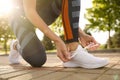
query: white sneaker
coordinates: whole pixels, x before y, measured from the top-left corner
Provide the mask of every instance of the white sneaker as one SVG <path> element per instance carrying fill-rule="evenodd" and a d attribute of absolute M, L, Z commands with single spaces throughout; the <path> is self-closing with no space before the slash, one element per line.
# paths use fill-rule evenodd
<path fill-rule="evenodd" d="M 18 44 L 18 41 L 16 40 L 12 40 L 10 46 L 10 53 L 8 57 L 11 64 L 19 64 L 20 62 L 20 55 L 18 51 L 13 48 L 14 43 Z"/>
<path fill-rule="evenodd" d="M 72 53 L 72 60 L 64 63 L 63 64 L 64 67 L 79 67 L 86 68 L 90 69 L 103 67 L 108 64 L 108 59 L 97 57 L 96 57 L 89 53 L 83 48 L 79 45 L 77 49 L 75 49 L 77 50 Z"/>

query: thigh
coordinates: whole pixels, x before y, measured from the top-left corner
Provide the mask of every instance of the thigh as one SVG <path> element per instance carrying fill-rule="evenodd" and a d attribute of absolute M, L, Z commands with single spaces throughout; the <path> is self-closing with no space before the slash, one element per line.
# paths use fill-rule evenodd
<path fill-rule="evenodd" d="M 51 24 L 57 19 L 61 12 L 61 6 L 62 2 L 61 1 L 63 0 L 45 0 L 42 2 L 39 0 L 38 0 L 37 5 L 37 11 L 42 18 L 46 23 L 46 24 L 50 25 Z"/>

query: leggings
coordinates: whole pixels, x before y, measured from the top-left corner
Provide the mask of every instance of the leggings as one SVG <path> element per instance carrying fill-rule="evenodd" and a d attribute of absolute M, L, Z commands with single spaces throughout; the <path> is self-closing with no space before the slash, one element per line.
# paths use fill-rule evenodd
<path fill-rule="evenodd" d="M 10 21 L 10 24 L 11 28 L 19 42 L 20 47 L 19 50 L 20 55 L 22 56 L 24 60 L 28 62 L 31 66 L 36 67 L 40 67 L 45 63 L 47 59 L 46 57 L 45 48 L 42 44 L 41 42 L 36 35 L 34 26 L 26 17 L 24 13 L 24 11 L 22 7 L 18 9 L 16 9 L 16 10 L 11 17 L 9 21 Z M 78 26 L 79 20 L 80 4 L 80 0 L 37 0 L 37 11 L 38 13 L 41 17 L 46 23 L 48 25 L 52 24 L 58 17 L 62 12 L 62 18 L 64 27 L 65 37 L 67 43 L 73 42 L 77 42 L 78 40 Z"/>

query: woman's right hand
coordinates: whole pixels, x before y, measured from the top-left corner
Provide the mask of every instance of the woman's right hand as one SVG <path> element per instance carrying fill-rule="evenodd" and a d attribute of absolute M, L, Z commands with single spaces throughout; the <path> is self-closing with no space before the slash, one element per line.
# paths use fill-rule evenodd
<path fill-rule="evenodd" d="M 66 62 L 70 60 L 70 53 L 67 49 L 66 45 L 65 44 L 62 40 L 58 40 L 60 41 L 55 42 L 57 51 L 57 56 L 64 62 Z"/>

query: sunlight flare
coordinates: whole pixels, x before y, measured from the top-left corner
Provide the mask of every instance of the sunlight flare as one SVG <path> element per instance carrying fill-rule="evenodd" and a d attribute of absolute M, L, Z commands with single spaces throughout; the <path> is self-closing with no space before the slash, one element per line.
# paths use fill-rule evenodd
<path fill-rule="evenodd" d="M 10 0 L 0 0 L 0 16 L 3 15 L 10 14 L 13 10 L 13 6 L 14 8 L 12 1 Z"/>

